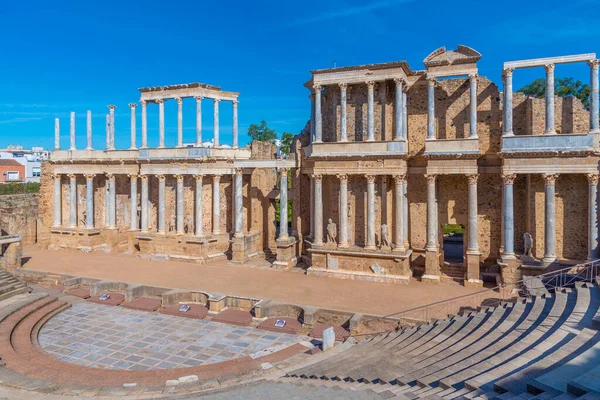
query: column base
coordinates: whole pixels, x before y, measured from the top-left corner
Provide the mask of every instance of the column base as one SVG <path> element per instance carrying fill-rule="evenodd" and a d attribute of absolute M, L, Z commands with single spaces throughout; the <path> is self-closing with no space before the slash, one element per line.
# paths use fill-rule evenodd
<path fill-rule="evenodd" d="M 481 253 L 477 250 L 467 250 L 465 256 L 466 278 L 465 282 L 480 281 L 480 261 Z"/>
<path fill-rule="evenodd" d="M 406 247 L 405 247 L 402 245 L 398 246 L 393 247 L 392 251 L 395 253 L 399 253 L 402 254 L 406 253 Z"/>
<path fill-rule="evenodd" d="M 478 288 L 482 288 L 483 286 L 483 281 L 479 279 L 469 279 L 464 281 L 464 285 L 465 287 Z"/>
<path fill-rule="evenodd" d="M 592 134 L 596 134 L 600 133 L 600 129 L 596 129 L 594 130 L 590 130 L 589 133 Z"/>
<path fill-rule="evenodd" d="M 347 242 L 343 242 L 345 243 L 340 243 L 338 244 L 338 248 L 349 248 L 349 243 Z"/>
<path fill-rule="evenodd" d="M 514 253 L 503 253 L 501 256 L 501 260 L 506 263 L 508 262 L 515 261 L 518 259 Z"/>
<path fill-rule="evenodd" d="M 425 273 L 422 278 L 423 281 L 435 281 L 440 282 L 440 261 L 439 257 L 440 257 L 438 249 L 432 250 L 426 249 L 426 254 Z"/>
<path fill-rule="evenodd" d="M 276 260 L 273 265 L 282 268 L 286 268 L 295 267 L 297 259 L 296 250 L 296 239 L 292 237 L 289 237 L 284 239 L 279 239 L 276 241 L 277 245 L 277 253 Z"/>
<path fill-rule="evenodd" d="M 138 150 L 138 148 L 134 146 L 132 147 L 130 147 L 129 150 Z"/>
<path fill-rule="evenodd" d="M 544 266 L 548 266 L 552 264 L 558 263 L 557 257 L 555 256 L 546 256 L 542 259 L 542 264 L 543 262 Z"/>
<path fill-rule="evenodd" d="M 555 135 L 558 133 L 555 131 L 546 131 L 545 130 L 544 135 Z"/>
<path fill-rule="evenodd" d="M 232 256 L 231 261 L 235 263 L 244 263 L 249 259 L 248 255 L 249 253 L 246 248 L 246 243 L 243 236 L 239 237 L 234 236 L 232 243 Z"/>
<path fill-rule="evenodd" d="M 503 132 L 502 135 L 503 137 L 508 136 L 506 137 L 510 137 L 514 136 L 514 134 L 511 130 L 510 132 Z"/>
<path fill-rule="evenodd" d="M 424 283 L 440 283 L 441 281 L 441 279 L 439 275 L 424 275 L 421 277 L 421 281 Z"/>
<path fill-rule="evenodd" d="M 243 238 L 245 236 L 243 232 L 237 232 L 235 233 L 234 233 L 233 237 L 236 238 Z"/>
<path fill-rule="evenodd" d="M 363 248 L 366 250 L 375 250 L 378 248 L 374 245 L 367 245 Z"/>
<path fill-rule="evenodd" d="M 324 243 L 322 241 L 320 242 L 314 242 L 310 245 L 313 247 L 323 247 Z"/>

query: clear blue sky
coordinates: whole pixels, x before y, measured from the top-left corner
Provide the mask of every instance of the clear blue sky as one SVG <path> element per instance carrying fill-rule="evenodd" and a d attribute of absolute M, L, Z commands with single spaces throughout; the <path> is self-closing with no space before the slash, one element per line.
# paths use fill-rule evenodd
<path fill-rule="evenodd" d="M 0 148 L 12 143 L 53 148 L 53 119 L 59 116 L 62 125 L 63 147 L 68 146 L 68 113 L 77 112 L 78 147 L 85 147 L 85 110 L 93 111 L 94 147 L 103 148 L 106 104 L 118 104 L 116 119 L 117 147 L 124 148 L 129 145 L 129 102 L 139 102 L 139 87 L 195 82 L 203 82 L 241 93 L 239 109 L 241 144 L 247 143 L 247 126 L 263 119 L 280 134 L 287 131 L 298 134 L 309 118 L 309 93 L 302 84 L 310 78 L 309 70 L 331 67 L 335 59 L 338 66 L 405 60 L 415 69 L 423 69 L 422 59 L 441 45 L 453 50 L 459 44 L 469 45 L 483 54 L 478 71 L 500 85 L 502 61 L 600 51 L 600 2 L 595 0 L 577 1 L 421 1 L 399 0 L 306 1 L 298 2 L 276 1 L 126 1 L 30 1 L 4 1 L 0 11 L 1 58 L 0 64 Z M 167 145 L 176 142 L 176 101 L 170 101 L 165 104 Z M 184 141 L 194 141 L 194 100 L 184 101 Z M 590 70 L 585 64 L 557 67 L 556 76 L 573 76 L 588 83 Z M 231 143 L 231 104 L 223 102 L 221 109 L 221 143 Z M 541 69 L 517 71 L 514 79 L 516 88 L 544 74 Z M 157 106 L 150 106 L 148 114 L 150 146 L 157 144 Z M 212 138 L 212 102 L 204 101 L 204 136 Z M 138 107 L 138 145 L 140 123 Z"/>

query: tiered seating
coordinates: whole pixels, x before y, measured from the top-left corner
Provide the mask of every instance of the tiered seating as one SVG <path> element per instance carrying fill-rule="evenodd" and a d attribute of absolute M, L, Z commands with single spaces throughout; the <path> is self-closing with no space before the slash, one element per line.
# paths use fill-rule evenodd
<path fill-rule="evenodd" d="M 11 274 L 5 270 L 0 269 L 0 301 L 7 299 L 11 297 L 28 291 L 27 285 L 16 278 Z"/>

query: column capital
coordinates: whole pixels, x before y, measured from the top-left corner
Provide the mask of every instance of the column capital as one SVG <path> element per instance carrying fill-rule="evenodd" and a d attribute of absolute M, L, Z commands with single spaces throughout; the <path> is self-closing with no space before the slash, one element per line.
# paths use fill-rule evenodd
<path fill-rule="evenodd" d="M 109 110 L 113 111 L 118 107 L 115 105 L 108 105 L 107 108 L 108 106 Z"/>
<path fill-rule="evenodd" d="M 127 176 L 132 180 L 137 180 L 140 176 L 137 174 L 128 174 Z"/>
<path fill-rule="evenodd" d="M 427 78 L 428 86 L 435 86 L 435 85 L 437 82 L 437 78 Z"/>
<path fill-rule="evenodd" d="M 201 102 L 204 98 L 204 96 L 195 96 L 194 98 L 197 102 Z"/>
<path fill-rule="evenodd" d="M 376 83 L 375 81 L 369 80 L 370 81 L 366 81 L 365 83 L 368 87 L 373 88 Z"/>
<path fill-rule="evenodd" d="M 597 185 L 599 180 L 599 176 L 600 176 L 598 173 L 587 173 L 586 176 L 589 183 L 592 184 Z"/>
<path fill-rule="evenodd" d="M 291 168 L 285 167 L 279 167 L 278 170 L 281 173 L 279 174 L 284 174 L 288 175 L 287 174 L 290 169 Z"/>
<path fill-rule="evenodd" d="M 84 174 L 84 175 L 87 181 L 88 180 L 92 180 L 95 176 L 97 174 L 91 173 L 88 173 Z"/>
<path fill-rule="evenodd" d="M 236 168 L 235 171 L 234 175 L 238 176 L 239 175 L 243 175 L 243 168 Z M 280 170 L 281 172 L 281 169 Z"/>
<path fill-rule="evenodd" d="M 504 69 L 503 70 L 503 76 L 512 77 L 512 74 L 514 70 L 514 68 L 506 68 Z"/>
<path fill-rule="evenodd" d="M 476 185 L 478 182 L 479 174 L 467 174 L 468 184 L 471 185 Z"/>
<path fill-rule="evenodd" d="M 401 87 L 404 86 L 405 82 L 406 81 L 402 78 L 394 78 L 394 80 L 395 84 L 401 86 Z"/>
<path fill-rule="evenodd" d="M 312 177 L 314 182 L 317 183 L 321 183 L 322 181 L 322 174 L 312 174 L 311 177 Z"/>
<path fill-rule="evenodd" d="M 202 174 L 194 174 L 193 176 L 196 181 L 198 182 L 202 182 L 202 181 L 204 177 L 204 175 Z"/>
<path fill-rule="evenodd" d="M 140 103 L 142 106 L 146 106 L 147 102 L 146 100 L 141 100 Z"/>
<path fill-rule="evenodd" d="M 70 173 L 66 175 L 69 177 L 67 178 L 72 179 L 76 179 L 76 174 Z"/>
<path fill-rule="evenodd" d="M 53 173 L 52 176 L 53 179 L 59 179 L 59 181 L 62 177 L 62 174 L 58 173 Z"/>
<path fill-rule="evenodd" d="M 160 182 L 165 182 L 166 179 L 164 174 L 157 174 L 155 175 Z"/>
<path fill-rule="evenodd" d="M 470 82 L 475 81 L 477 81 L 478 75 L 476 74 L 472 74 L 468 75 L 468 77 Z"/>
<path fill-rule="evenodd" d="M 397 174 L 392 176 L 396 185 L 405 184 L 407 181 L 407 174 Z"/>
<path fill-rule="evenodd" d="M 546 64 L 545 63 L 544 68 L 547 74 L 548 73 L 553 73 L 555 68 L 555 64 Z"/>
<path fill-rule="evenodd" d="M 213 182 L 215 183 L 219 183 L 221 179 L 221 175 L 214 175 L 212 176 L 213 178 Z"/>
<path fill-rule="evenodd" d="M 238 106 L 239 100 L 235 99 L 231 101 L 233 102 L 232 103 L 234 107 Z"/>
<path fill-rule="evenodd" d="M 546 185 L 555 185 L 556 181 L 557 177 L 558 179 L 559 174 L 542 174 L 544 180 Z"/>
<path fill-rule="evenodd" d="M 375 175 L 370 174 L 366 174 L 365 177 L 367 179 L 367 183 L 370 184 L 374 184 L 377 176 Z"/>
<path fill-rule="evenodd" d="M 105 175 L 107 180 L 108 178 L 109 180 L 114 178 L 114 174 L 110 173 L 106 173 Z"/>
<path fill-rule="evenodd" d="M 517 174 L 502 174 L 502 179 L 504 184 L 513 184 L 517 176 Z"/>
<path fill-rule="evenodd" d="M 592 69 L 596 69 L 597 70 L 600 64 L 600 60 L 596 59 L 595 60 L 591 60 L 587 61 L 587 63 Z"/>
<path fill-rule="evenodd" d="M 182 174 L 174 174 L 173 176 L 176 178 L 177 182 L 183 182 L 184 178 L 184 175 Z"/>
<path fill-rule="evenodd" d="M 348 181 L 348 175 L 346 174 L 337 174 L 336 176 L 340 181 L 340 183 L 347 183 Z"/>
<path fill-rule="evenodd" d="M 147 174 L 144 174 L 140 175 L 140 177 L 142 181 L 143 182 L 147 182 L 149 177 Z"/>
<path fill-rule="evenodd" d="M 154 100 L 155 103 L 160 105 L 161 103 L 162 105 L 165 101 L 165 99 L 158 99 Z"/>
<path fill-rule="evenodd" d="M 427 181 L 428 184 L 434 184 L 436 180 L 437 176 L 436 174 L 426 174 L 425 177 Z"/>
<path fill-rule="evenodd" d="M 222 100 L 219 98 L 214 98 L 213 100 L 215 104 L 217 104 Z"/>
<path fill-rule="evenodd" d="M 322 85 L 318 84 L 313 84 L 314 93 L 315 92 L 320 91 L 322 89 Z"/>
<path fill-rule="evenodd" d="M 131 109 L 135 109 L 137 107 L 137 103 L 130 103 L 128 104 Z"/>
<path fill-rule="evenodd" d="M 345 91 L 346 90 L 348 86 L 347 83 L 339 83 L 338 86 L 339 86 L 341 90 Z"/>
<path fill-rule="evenodd" d="M 179 106 L 180 104 L 181 106 L 183 99 L 181 97 L 176 97 L 175 99 Z"/>

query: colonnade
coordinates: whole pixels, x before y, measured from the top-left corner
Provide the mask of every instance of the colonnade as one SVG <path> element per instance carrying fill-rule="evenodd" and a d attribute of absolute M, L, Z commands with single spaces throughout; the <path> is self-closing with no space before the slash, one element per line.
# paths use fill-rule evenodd
<path fill-rule="evenodd" d="M 477 128 L 477 75 L 469 75 L 469 88 L 470 92 L 469 115 L 469 139 L 478 139 Z M 427 122 L 428 120 L 427 131 L 427 140 L 436 140 L 435 117 L 435 86 L 437 82 L 437 78 L 430 78 L 428 81 L 428 107 Z"/>

